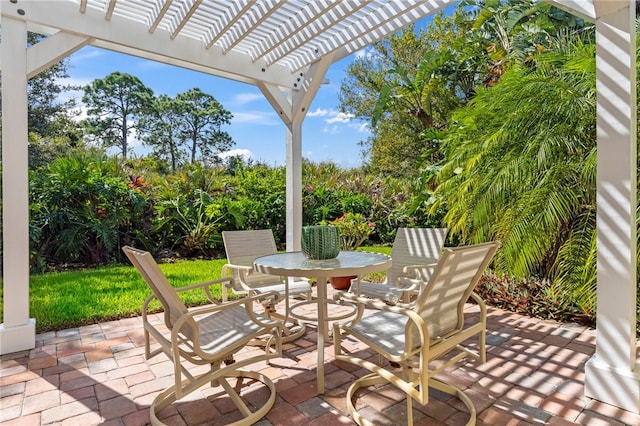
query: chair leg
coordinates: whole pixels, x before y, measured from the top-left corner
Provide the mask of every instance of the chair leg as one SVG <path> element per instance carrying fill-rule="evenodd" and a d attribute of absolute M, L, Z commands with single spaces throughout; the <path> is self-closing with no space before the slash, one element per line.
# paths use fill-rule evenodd
<path fill-rule="evenodd" d="M 264 310 L 264 314 L 267 318 L 272 319 L 280 320 L 284 322 L 284 326 L 282 330 L 282 342 L 285 343 L 293 341 L 303 336 L 306 331 L 306 325 L 302 322 L 278 313 L 273 303 L 263 303 Z M 265 340 L 259 339 L 252 342 L 253 345 L 260 346 L 264 346 Z"/>
<path fill-rule="evenodd" d="M 347 391 L 346 399 L 348 411 L 354 421 L 360 426 L 377 426 L 362 416 L 356 409 L 353 399 L 356 393 L 359 389 L 371 386 L 390 383 L 382 377 L 375 373 L 371 373 L 360 378 L 353 382 Z M 470 398 L 460 389 L 454 386 L 433 378 L 429 378 L 429 387 L 456 397 L 467 407 L 470 417 L 465 426 L 475 426 L 477 413 L 474 405 Z M 411 397 L 407 395 L 407 426 L 413 426 L 413 402 Z"/>
<path fill-rule="evenodd" d="M 486 327 L 481 330 L 481 331 L 479 335 L 479 363 L 483 364 L 484 363 L 486 362 Z"/>
<path fill-rule="evenodd" d="M 474 405 L 470 398 L 460 389 L 457 387 L 439 380 L 432 377 L 429 381 L 429 387 L 456 397 L 466 406 L 469 412 L 470 416 L 469 420 L 465 426 L 475 426 L 477 413 Z"/>
<path fill-rule="evenodd" d="M 278 313 L 273 313 L 271 317 L 283 321 L 287 320 L 282 331 L 282 343 L 290 342 L 297 339 L 301 337 L 305 334 L 306 330 L 306 325 L 302 322 L 295 319 L 289 317 L 288 320 L 285 316 Z"/>
<path fill-rule="evenodd" d="M 225 390 L 238 409 L 245 418 L 232 424 L 237 425 L 248 426 L 255 423 L 267 414 L 274 404 L 276 397 L 276 392 L 275 385 L 268 377 L 261 373 L 257 372 L 241 370 L 235 370 L 224 374 L 215 378 L 214 381 L 219 383 Z M 232 378 L 239 379 L 246 378 L 260 382 L 269 390 L 269 397 L 265 403 L 254 412 L 251 411 L 233 388 L 227 381 Z M 154 426 L 165 426 L 165 423 L 159 420 L 157 413 L 163 409 L 176 401 L 176 385 L 173 385 L 163 391 L 155 398 L 150 407 L 150 423 Z M 204 373 L 196 378 L 196 382 L 183 381 L 179 386 L 189 386 L 189 390 L 184 393 L 183 397 L 198 389 L 209 380 L 210 373 Z"/>
<path fill-rule="evenodd" d="M 145 327 L 144 331 L 145 347 L 145 357 L 147 360 L 151 358 L 150 343 L 150 334 Z"/>

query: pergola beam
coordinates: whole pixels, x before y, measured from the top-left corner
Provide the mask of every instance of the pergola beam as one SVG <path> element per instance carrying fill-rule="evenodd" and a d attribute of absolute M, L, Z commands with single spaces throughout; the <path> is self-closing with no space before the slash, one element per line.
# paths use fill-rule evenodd
<path fill-rule="evenodd" d="M 32 78 L 42 71 L 90 43 L 91 39 L 73 34 L 59 32 L 30 47 L 27 52 L 27 77 Z"/>
<path fill-rule="evenodd" d="M 594 22 L 596 16 L 593 1 L 575 0 L 545 0 L 550 4 L 558 8 L 566 11 L 574 15 L 586 20 L 590 22 Z"/>
<path fill-rule="evenodd" d="M 206 70 L 209 74 L 244 82 L 262 81 L 280 86 L 292 88 L 295 81 L 290 70 L 282 65 L 275 64 L 268 66 L 262 61 L 253 62 L 249 56 L 235 52 L 222 53 L 221 48 L 215 46 L 205 51 L 202 41 L 187 37 L 177 37 L 171 40 L 171 34 L 158 28 L 151 34 L 148 26 L 116 15 L 112 16 L 109 21 L 105 20 L 105 14 L 89 7 L 79 20 L 77 4 L 66 1 L 44 1 L 22 0 L 18 5 L 3 6 L 2 15 L 21 21 L 30 21 L 68 33 L 81 34 L 94 40 L 91 45 L 174 65 L 179 64 L 190 69 Z"/>

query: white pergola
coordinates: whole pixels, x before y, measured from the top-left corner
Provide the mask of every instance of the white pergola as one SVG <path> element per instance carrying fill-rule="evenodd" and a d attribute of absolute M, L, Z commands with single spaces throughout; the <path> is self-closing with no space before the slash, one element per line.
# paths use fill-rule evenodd
<path fill-rule="evenodd" d="M 286 238 L 287 250 L 299 250 L 302 219 L 301 126 L 310 105 L 331 64 L 457 1 L 453 0 L 51 0 L 0 0 L 1 25 L 0 66 L 2 73 L 2 157 L 4 318 L 0 328 L 0 355 L 35 347 L 35 320 L 29 317 L 29 242 L 27 120 L 27 79 L 86 45 L 95 46 L 258 86 L 286 126 Z M 598 181 L 597 186 L 598 280 L 598 301 L 596 353 L 587 365 L 585 395 L 634 412 L 640 412 L 640 374 L 636 357 L 636 103 L 635 2 L 631 0 L 546 0 L 556 6 L 596 23 Z M 27 48 L 27 30 L 48 35 L 44 41 Z"/>

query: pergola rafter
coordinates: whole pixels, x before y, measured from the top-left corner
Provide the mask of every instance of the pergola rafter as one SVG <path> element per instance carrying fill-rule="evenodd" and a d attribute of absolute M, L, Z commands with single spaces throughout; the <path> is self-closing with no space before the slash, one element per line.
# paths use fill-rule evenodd
<path fill-rule="evenodd" d="M 27 79 L 87 44 L 257 86 L 265 96 L 287 128 L 286 140 L 287 250 L 299 250 L 302 219 L 301 180 L 302 124 L 310 105 L 331 64 L 457 1 L 455 0 L 31 0 L 0 0 L 2 39 L 0 45 L 2 72 L 2 164 L 3 184 L 3 243 L 4 317 L 0 329 L 0 353 L 10 353 L 35 347 L 35 320 L 29 317 L 29 285 Z M 640 369 L 636 364 L 636 221 L 636 81 L 635 0 L 546 0 L 553 5 L 596 23 L 598 159 L 597 218 L 598 244 L 598 332 L 596 354 L 587 365 L 585 393 L 589 396 L 640 413 Z M 46 40 L 27 48 L 26 31 L 49 35 Z"/>

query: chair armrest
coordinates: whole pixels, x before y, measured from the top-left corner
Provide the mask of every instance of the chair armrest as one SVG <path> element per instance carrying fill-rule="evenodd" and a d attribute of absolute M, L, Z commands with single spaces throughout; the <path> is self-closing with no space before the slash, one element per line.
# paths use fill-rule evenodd
<path fill-rule="evenodd" d="M 231 288 L 238 293 L 250 293 L 252 289 L 244 280 L 244 277 L 253 271 L 252 266 L 238 265 L 228 263 L 222 266 L 221 275 L 226 278 L 230 278 L 231 282 L 224 285 L 222 297 L 223 302 L 227 302 L 227 288 Z M 236 275 L 237 279 L 233 277 Z"/>
<path fill-rule="evenodd" d="M 474 300 L 477 304 L 479 306 L 481 317 L 486 318 L 487 315 L 487 311 L 486 304 L 482 298 L 474 291 L 472 291 L 470 295 L 470 298 Z"/>
<path fill-rule="evenodd" d="M 346 292 L 341 295 L 342 299 L 348 300 L 352 302 L 357 303 L 359 311 L 361 309 L 369 308 L 401 314 L 405 314 L 411 310 L 403 306 L 391 305 L 384 302 L 366 297 L 359 296 L 353 293 Z"/>
<path fill-rule="evenodd" d="M 403 267 L 403 273 L 409 277 L 414 278 L 424 278 L 420 272 L 423 269 L 434 269 L 437 265 L 437 261 L 432 263 L 411 265 L 407 265 Z"/>
<path fill-rule="evenodd" d="M 147 297 L 143 303 L 141 310 L 142 316 L 143 318 L 143 322 L 146 322 L 146 320 L 148 313 L 148 307 L 152 300 L 159 300 L 156 295 L 152 293 L 152 294 Z"/>
<path fill-rule="evenodd" d="M 237 265 L 228 263 L 222 266 L 222 276 L 225 277 L 229 277 L 233 270 L 237 270 L 237 271 L 246 273 L 254 270 L 251 266 L 241 265 Z"/>
<path fill-rule="evenodd" d="M 176 287 L 174 291 L 179 292 L 187 291 L 195 289 L 202 288 L 210 302 L 217 303 L 211 294 L 209 288 L 212 285 L 217 284 L 221 284 L 221 288 L 224 293 L 227 285 L 231 283 L 232 279 L 230 278 L 219 278 L 221 279 L 212 280 L 199 283 L 191 285 L 180 287 Z"/>
<path fill-rule="evenodd" d="M 216 284 L 221 284 L 223 293 L 225 290 L 225 286 L 232 281 L 230 278 L 219 278 L 221 279 L 212 280 L 186 286 L 178 287 L 173 288 L 177 293 L 197 289 L 202 287 L 208 300 L 212 303 L 218 303 L 213 297 L 209 289 L 210 286 Z M 147 297 L 143 303 L 142 312 L 144 317 L 148 312 L 148 306 L 150 302 L 154 299 L 158 299 L 155 294 L 151 294 L 151 295 Z M 223 301 L 225 299 L 223 296 Z"/>
<path fill-rule="evenodd" d="M 223 310 L 232 308 L 243 304 L 249 316 L 254 322 L 262 327 L 272 327 L 277 326 L 282 328 L 282 321 L 273 320 L 269 323 L 266 323 L 257 318 L 254 313 L 252 304 L 266 297 L 277 297 L 277 292 L 270 292 L 262 295 L 249 296 L 234 300 L 229 302 L 199 307 L 190 310 L 185 313 L 176 321 L 172 330 L 172 334 L 176 333 L 180 333 L 180 329 L 186 321 L 200 315 L 208 314 Z"/>

